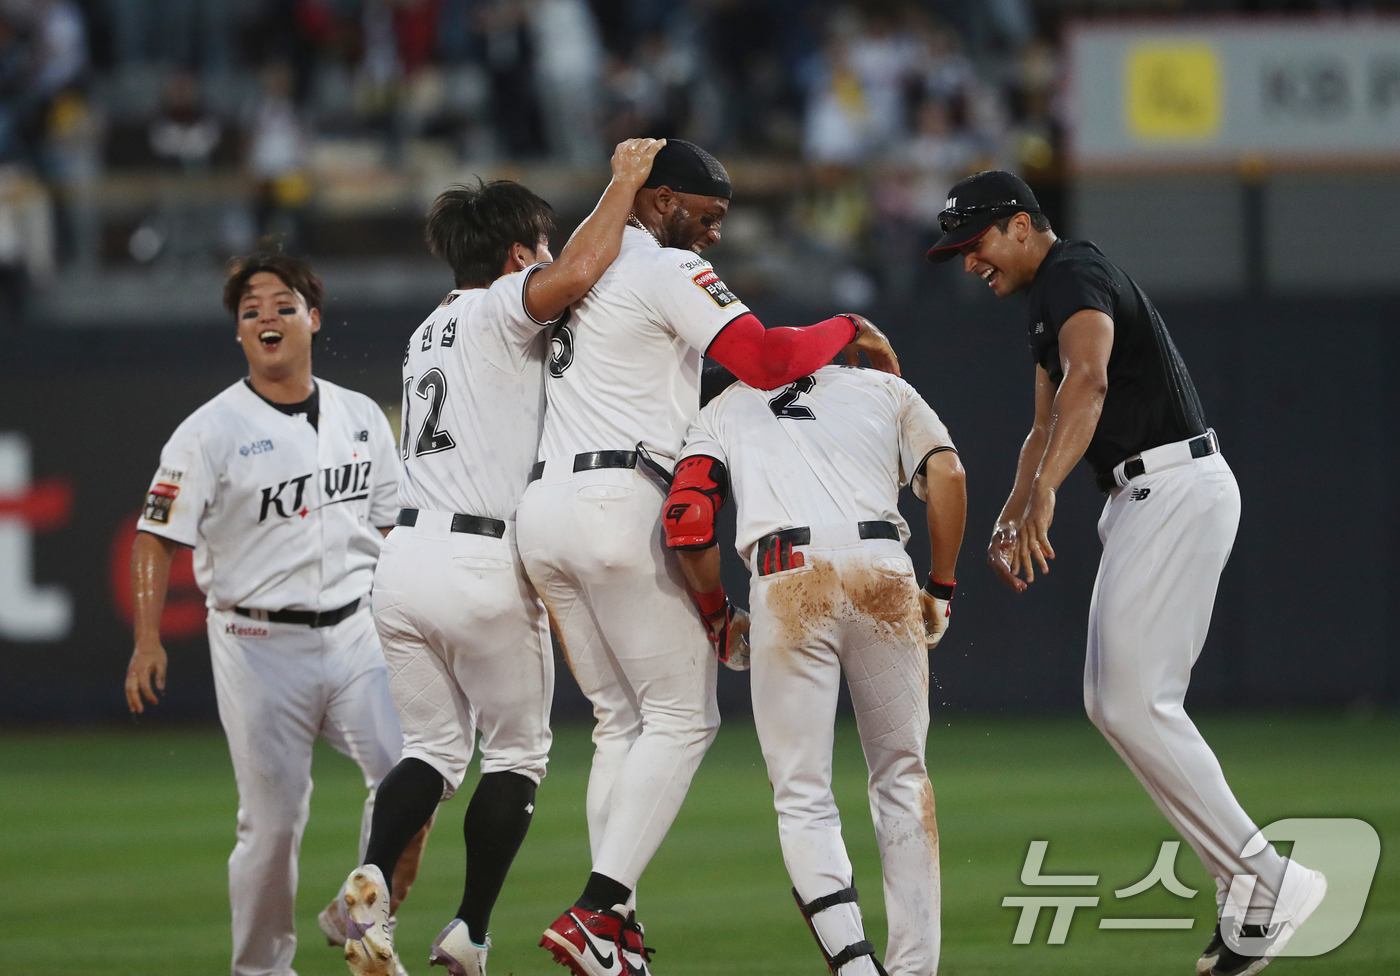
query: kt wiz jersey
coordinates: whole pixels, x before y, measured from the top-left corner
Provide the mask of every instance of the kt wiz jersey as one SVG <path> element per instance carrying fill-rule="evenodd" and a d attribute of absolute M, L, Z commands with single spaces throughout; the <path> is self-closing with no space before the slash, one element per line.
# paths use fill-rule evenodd
<path fill-rule="evenodd" d="M 737 381 L 702 409 L 688 430 L 682 456 L 709 455 L 726 464 L 737 509 L 736 548 L 747 564 L 756 541 L 766 534 L 795 526 L 843 524 L 882 519 L 898 525 L 902 543 L 908 544 L 909 530 L 897 507 L 899 489 L 912 480 L 916 496 L 924 497 L 922 472 L 927 458 L 939 448 L 953 447 L 947 428 L 920 395 L 906 381 L 884 372 L 828 365 L 782 389 L 764 392 Z"/>
<path fill-rule="evenodd" d="M 543 403 L 543 364 L 548 345 L 548 330 L 530 316 L 524 305 L 524 287 L 530 275 L 545 264 L 498 278 L 490 287 L 453 291 L 411 336 L 404 362 L 401 443 L 404 472 L 398 497 L 404 507 L 513 520 L 539 443 Z"/>
<path fill-rule="evenodd" d="M 546 385 L 548 404 L 538 459 L 563 461 L 579 453 L 603 450 L 632 450 L 638 445 L 670 462 L 677 457 L 687 427 L 698 410 L 701 356 L 723 327 L 750 310 L 725 286 L 708 262 L 691 251 L 661 247 L 649 233 L 629 226 L 624 231 L 619 256 L 584 298 L 574 305 L 569 320 L 555 329 Z"/>
<path fill-rule="evenodd" d="M 394 524 L 400 461 L 389 424 L 380 407 L 368 397 L 318 379 L 320 413 L 316 429 L 301 415 L 288 415 L 268 404 L 241 380 L 198 409 L 178 427 L 166 445 L 136 528 L 193 548 L 196 579 L 210 608 L 325 611 L 338 608 L 369 593 L 382 538 L 378 528 Z"/>

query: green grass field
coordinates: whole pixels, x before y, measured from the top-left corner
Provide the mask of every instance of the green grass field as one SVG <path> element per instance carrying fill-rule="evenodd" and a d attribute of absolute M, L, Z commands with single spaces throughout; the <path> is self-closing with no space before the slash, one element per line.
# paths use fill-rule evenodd
<path fill-rule="evenodd" d="M 1115 901 L 1112 892 L 1145 876 L 1170 830 L 1117 757 L 1083 718 L 1002 719 L 937 717 L 928 742 L 943 852 L 944 976 L 995 974 L 1188 974 L 1213 925 L 1213 901 L 1205 873 L 1184 844 L 1176 874 L 1200 893 L 1188 902 L 1159 889 L 1130 900 Z M 217 974 L 228 972 L 226 861 L 233 839 L 236 794 L 222 735 L 216 730 L 0 735 L 0 975 Z M 659 976 L 820 974 L 826 972 L 789 896 L 768 786 L 752 725 L 727 723 L 701 768 L 681 816 L 642 882 L 640 905 Z M 1260 824 L 1287 816 L 1355 816 L 1374 824 L 1384 844 L 1400 834 L 1400 719 L 1325 715 L 1203 719 L 1200 723 L 1245 806 Z M 589 867 L 582 805 L 590 750 L 587 726 L 558 728 L 549 777 L 540 792 L 535 822 L 493 918 L 492 976 L 564 973 L 536 943 L 542 928 L 576 896 Z M 326 748 L 317 753 L 312 815 L 302 851 L 297 969 L 301 976 L 345 973 L 344 963 L 321 937 L 314 918 L 352 866 L 363 784 L 351 762 Z M 459 901 L 463 852 L 459 827 L 472 781 L 441 812 L 418 885 L 401 914 L 398 945 L 412 973 L 428 974 L 426 948 Z M 1384 854 L 1363 921 L 1350 942 L 1324 958 L 1278 960 L 1269 973 L 1394 976 L 1400 969 L 1400 867 Z M 1020 868 L 1031 839 L 1050 841 L 1045 873 L 1099 874 L 1099 908 L 1078 910 L 1066 945 L 1046 946 L 1047 912 L 1030 947 L 1010 944 L 1019 910 L 1000 907 L 1005 895 L 1038 893 L 1019 884 Z M 837 786 L 869 934 L 882 947 L 885 926 L 876 849 L 864 792 L 864 766 L 853 724 L 844 723 L 837 738 Z M 1099 917 L 1125 915 L 1195 917 L 1188 932 L 1108 932 L 1097 929 Z"/>

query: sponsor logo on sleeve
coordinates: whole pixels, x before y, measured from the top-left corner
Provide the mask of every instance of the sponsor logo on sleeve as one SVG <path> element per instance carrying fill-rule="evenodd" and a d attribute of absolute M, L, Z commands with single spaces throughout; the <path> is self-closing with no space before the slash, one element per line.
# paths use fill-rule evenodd
<path fill-rule="evenodd" d="M 163 465 L 159 467 L 157 477 L 164 482 L 177 483 L 182 480 L 184 473 L 182 470 L 167 467 Z"/>
<path fill-rule="evenodd" d="M 165 482 L 159 482 L 148 492 L 142 518 L 148 521 L 163 524 L 168 524 L 172 505 L 181 490 L 178 486 Z"/>
<path fill-rule="evenodd" d="M 702 257 L 696 256 L 691 256 L 679 262 L 678 267 L 685 272 L 691 272 L 703 268 L 711 268 L 710 263 Z"/>
<path fill-rule="evenodd" d="M 695 284 L 707 293 L 720 308 L 724 308 L 738 301 L 737 297 L 731 292 L 712 268 L 707 268 L 691 278 Z"/>
<path fill-rule="evenodd" d="M 274 449 L 273 442 L 269 439 L 262 439 L 240 447 L 238 452 L 243 456 L 256 455 L 269 452 Z"/>

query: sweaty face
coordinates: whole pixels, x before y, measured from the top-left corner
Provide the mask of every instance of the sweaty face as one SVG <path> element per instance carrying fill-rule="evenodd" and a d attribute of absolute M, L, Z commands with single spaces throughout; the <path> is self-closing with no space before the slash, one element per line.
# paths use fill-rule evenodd
<path fill-rule="evenodd" d="M 1029 285 L 1032 276 L 1025 273 L 1026 245 L 994 225 L 978 238 L 960 248 L 965 271 L 982 279 L 998 297 L 1005 297 Z"/>
<path fill-rule="evenodd" d="M 721 224 L 731 203 L 728 199 L 681 193 L 673 194 L 673 206 L 663 217 L 661 242 L 664 246 L 689 250 L 699 253 L 708 247 L 719 242 L 721 238 Z"/>
<path fill-rule="evenodd" d="M 250 278 L 238 308 L 238 337 L 253 372 L 271 379 L 281 379 L 306 366 L 310 359 L 312 337 L 320 328 L 319 310 L 309 310 L 304 298 L 273 273 L 259 272 Z"/>

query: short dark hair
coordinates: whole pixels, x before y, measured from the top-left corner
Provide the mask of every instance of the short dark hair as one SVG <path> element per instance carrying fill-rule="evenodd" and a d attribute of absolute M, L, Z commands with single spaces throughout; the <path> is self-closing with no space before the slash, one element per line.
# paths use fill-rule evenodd
<path fill-rule="evenodd" d="M 323 287 L 319 278 L 303 260 L 279 250 L 263 249 L 248 255 L 236 258 L 231 262 L 230 271 L 223 293 L 223 304 L 230 314 L 237 316 L 239 304 L 247 291 L 250 279 L 256 274 L 266 272 L 274 275 L 302 296 L 309 309 L 320 309 L 323 301 Z"/>
<path fill-rule="evenodd" d="M 499 276 L 514 244 L 519 243 L 532 250 L 555 229 L 555 213 L 550 204 L 518 182 L 507 180 L 483 182 L 479 178 L 476 187 L 460 184 L 450 186 L 439 195 L 428 212 L 425 235 L 430 252 L 450 265 L 458 288 L 488 286 Z"/>
<path fill-rule="evenodd" d="M 1026 213 L 1030 220 L 1032 228 L 1039 232 L 1046 232 L 1051 230 L 1051 223 L 1042 211 L 1020 211 Z M 1001 233 L 1006 233 L 1010 222 L 1017 214 L 1013 214 L 997 220 L 995 225 Z"/>

